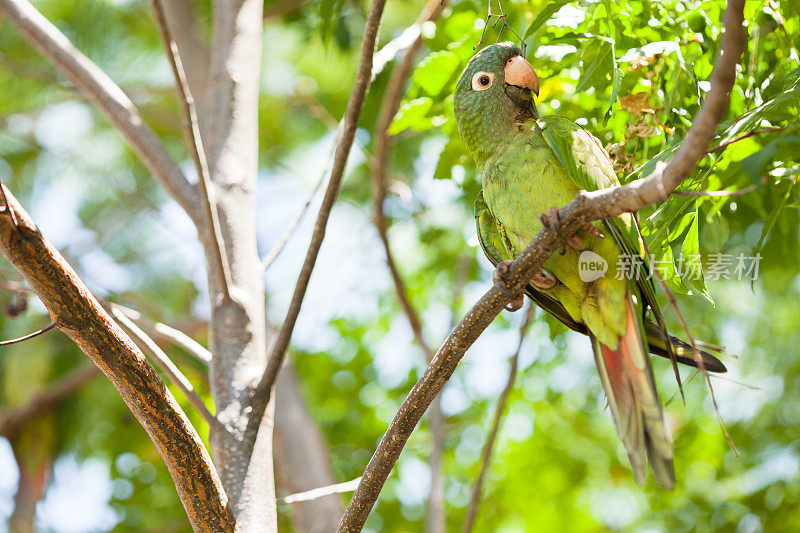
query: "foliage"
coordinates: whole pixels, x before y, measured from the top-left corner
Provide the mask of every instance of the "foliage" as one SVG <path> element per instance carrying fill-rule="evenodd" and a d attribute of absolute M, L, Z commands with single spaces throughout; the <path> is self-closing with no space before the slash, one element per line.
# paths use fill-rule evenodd
<path fill-rule="evenodd" d="M 723 438 L 701 379 L 689 382 L 685 406 L 677 398 L 666 407 L 674 432 L 678 489 L 637 488 L 608 414 L 586 340 L 541 315 L 527 335 L 518 379 L 485 488 L 477 531 L 715 530 L 784 531 L 799 522 L 800 329 L 798 325 L 800 168 L 800 20 L 797 2 L 748 2 L 745 14 L 751 39 L 718 144 L 766 127 L 784 128 L 743 139 L 705 157 L 686 189 L 735 191 L 756 184 L 757 190 L 737 197 L 679 196 L 640 215 L 649 245 L 695 337 L 725 345 L 742 358 L 726 360 L 733 378 L 761 388 L 713 380 L 721 410 L 741 456 L 737 458 Z M 202 260 L 193 231 L 113 129 L 4 22 L 0 25 L 0 174 L 95 292 L 145 312 L 149 317 L 189 329 L 202 342 L 207 308 Z M 647 174 L 682 141 L 701 103 L 718 49 L 724 2 L 612 0 L 579 2 L 504 1 L 508 23 L 527 39 L 528 55 L 541 80 L 538 110 L 575 119 L 604 141 L 621 174 L 630 180 Z M 396 300 L 370 220 L 370 158 L 376 121 L 393 61 L 375 77 L 357 135 L 363 153 L 354 155 L 300 322 L 293 355 L 309 405 L 329 441 L 333 465 L 340 482 L 360 476 L 384 428 L 426 364 Z M 436 345 L 492 278 L 476 242 L 471 207 L 480 182 L 458 136 L 452 113 L 452 87 L 481 37 L 486 4 L 464 0 L 449 5 L 438 22 L 423 26 L 425 46 L 391 130 L 390 241 L 431 345 Z M 366 5 L 327 0 L 266 22 L 261 111 L 260 246 L 265 253 L 278 239 L 315 179 L 333 137 L 324 117 L 341 118 L 352 85 Z M 168 475 L 149 440 L 102 377 L 47 417 L 47 459 L 72 455 L 109 464 L 120 531 L 188 527 Z M 180 112 L 147 2 L 47 1 L 36 6 L 128 92 L 173 154 L 190 166 L 182 141 Z M 477 343 L 445 389 L 442 405 L 447 416 L 445 472 L 448 529 L 459 530 L 495 400 L 502 387 L 520 316 L 503 315 Z M 373 531 L 422 531 L 429 474 L 430 429 L 426 421 L 411 439 L 367 526 Z M 83 360 L 77 349 L 57 333 L 0 352 L 0 403 L 23 404 L 32 393 Z M 716 279 L 705 260 L 705 277 L 687 276 L 680 258 L 718 254 L 763 255 L 756 281 Z M 271 320 L 281 320 L 306 242 L 307 223 L 267 275 Z M 389 3 L 380 45 L 398 36 L 417 17 L 420 4 Z M 0 320 L 2 338 L 15 337 L 47 323 L 34 298 L 22 316 Z M 653 362 L 664 401 L 676 390 L 669 362 Z M 207 399 L 201 368 L 180 356 L 176 359 Z M 209 2 L 199 2 L 204 32 L 210 15 Z M 667 313 L 671 330 L 681 332 L 674 313 Z M 17 279 L 8 265 L 1 266 L 4 278 Z M 490 27 L 484 40 L 492 43 L 497 36 Z"/>

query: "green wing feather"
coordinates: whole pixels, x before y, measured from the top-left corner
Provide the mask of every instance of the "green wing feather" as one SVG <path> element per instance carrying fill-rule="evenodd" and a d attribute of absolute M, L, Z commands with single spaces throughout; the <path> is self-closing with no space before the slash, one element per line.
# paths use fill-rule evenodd
<path fill-rule="evenodd" d="M 538 123 L 547 142 L 576 185 L 583 190 L 592 191 L 620 184 L 614 172 L 610 159 L 598 139 L 575 123 L 565 118 L 557 116 L 541 117 Z M 616 217 L 602 221 L 604 227 L 627 256 L 641 258 L 645 271 L 649 269 L 649 263 L 644 252 L 643 239 L 637 228 L 628 217 Z M 662 316 L 656 299 L 654 283 L 651 276 L 638 276 L 637 285 L 646 303 L 652 310 L 657 322 L 662 323 Z M 671 343 L 667 343 L 667 351 L 672 349 Z"/>

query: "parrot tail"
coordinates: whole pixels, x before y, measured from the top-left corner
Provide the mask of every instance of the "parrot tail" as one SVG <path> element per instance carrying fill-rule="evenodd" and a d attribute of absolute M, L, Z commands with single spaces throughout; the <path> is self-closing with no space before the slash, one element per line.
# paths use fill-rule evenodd
<path fill-rule="evenodd" d="M 645 322 L 645 329 L 647 341 L 651 353 L 669 359 L 670 356 L 665 337 L 658 326 L 649 320 Z M 692 346 L 688 343 L 674 336 L 670 335 L 672 346 L 677 362 L 697 368 Z M 712 372 L 723 373 L 727 372 L 727 368 L 718 358 L 704 350 L 699 350 L 705 367 L 707 371 Z"/>
<path fill-rule="evenodd" d="M 597 366 L 619 437 L 627 451 L 637 481 L 641 486 L 646 482 L 648 458 L 656 480 L 663 487 L 672 490 L 675 484 L 672 442 L 667 433 L 661 406 L 656 388 L 640 321 L 628 295 L 625 335 L 621 336 L 616 350 L 611 349 L 590 335 Z"/>

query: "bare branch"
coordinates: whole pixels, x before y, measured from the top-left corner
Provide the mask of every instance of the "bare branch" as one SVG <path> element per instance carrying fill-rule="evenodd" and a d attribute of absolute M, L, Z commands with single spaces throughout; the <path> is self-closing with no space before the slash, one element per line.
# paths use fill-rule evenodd
<path fill-rule="evenodd" d="M 339 533 L 360 531 L 405 443 L 434 397 L 439 393 L 467 349 L 516 294 L 521 294 L 531 277 L 563 242 L 551 228 L 543 228 L 511 265 L 507 279 L 510 296 L 495 286 L 487 291 L 450 334 L 423 375 L 411 391 L 393 420 L 364 472 L 362 480 L 339 525 Z M 559 212 L 562 235 L 569 236 L 589 222 L 620 215 L 668 198 L 670 194 L 689 174 L 704 155 L 718 125 L 725 113 L 736 74 L 736 67 L 746 43 L 746 36 L 742 25 L 744 0 L 731 0 L 726 10 L 722 52 L 715 65 L 710 90 L 692 127 L 674 157 L 665 165 L 660 165 L 652 175 L 620 187 L 580 193 L 578 197 Z"/>
<path fill-rule="evenodd" d="M 52 323 L 45 327 L 33 332 L 17 338 L 13 339 L 0 341 L 0 346 L 5 346 L 14 344 L 19 343 L 38 336 L 54 328 L 56 323 Z"/>
<path fill-rule="evenodd" d="M 362 478 L 359 477 L 352 480 L 345 482 L 318 488 L 287 496 L 278 500 L 278 503 L 288 504 L 312 501 L 331 495 L 354 491 Z"/>
<path fill-rule="evenodd" d="M 482 454 L 480 471 L 474 483 L 463 528 L 463 533 L 471 533 L 480 500 L 483 482 L 488 469 L 495 441 L 499 431 L 506 404 L 513 387 L 517 374 L 519 357 L 523 344 L 525 335 L 531 323 L 534 312 L 533 304 L 529 306 L 519 330 L 519 340 L 515 351 L 510 360 L 510 369 L 506 384 L 497 403 L 491 426 Z"/>
<path fill-rule="evenodd" d="M 376 128 L 375 153 L 375 164 L 373 168 L 373 181 L 374 197 L 373 206 L 374 214 L 373 219 L 385 252 L 387 265 L 390 272 L 398 299 L 407 318 L 416 340 L 425 353 L 429 362 L 433 358 L 433 352 L 424 339 L 421 323 L 418 314 L 409 300 L 406 288 L 393 257 L 388 237 L 388 225 L 383 208 L 386 197 L 386 184 L 389 159 L 391 148 L 391 138 L 388 130 L 400 104 L 406 83 L 411 73 L 418 52 L 422 44 L 422 38 L 420 33 L 408 48 L 402 62 L 393 70 L 386 89 Z M 414 25 L 421 26 L 424 22 L 437 19 L 444 7 L 444 2 L 440 0 L 430 0 Z"/>
<path fill-rule="evenodd" d="M 131 411 L 146 430 L 167 465 L 192 525 L 197 531 L 233 531 L 235 523 L 220 481 L 201 439 L 159 376 L 126 334 L 108 315 L 61 255 L 42 235 L 28 214 L 6 188 L 4 192 L 7 202 L 5 209 L 14 212 L 17 225 L 7 213 L 0 215 L 0 251 L 22 275 L 38 296 L 59 328 L 75 341 L 96 366 L 110 379 Z"/>
<path fill-rule="evenodd" d="M 131 337 L 134 341 L 155 363 L 181 391 L 192 405 L 210 426 L 216 424 L 217 420 L 194 390 L 193 385 L 153 340 L 119 309 L 112 303 L 109 311 L 122 327 Z"/>
<path fill-rule="evenodd" d="M 155 134 L 145 123 L 132 102 L 118 86 L 100 68 L 74 47 L 70 41 L 27 0 L 0 0 L 0 13 L 12 23 L 28 42 L 52 63 L 79 91 L 96 105 L 125 138 L 149 170 L 169 193 L 185 210 L 193 220 L 197 221 L 199 216 L 197 209 L 198 197 L 196 188 L 188 181 Z"/>
<path fill-rule="evenodd" d="M 346 164 L 354 139 L 358 121 L 369 84 L 373 58 L 379 26 L 386 0 L 373 0 L 367 18 L 360 62 L 356 79 L 348 104 L 341 138 L 336 150 L 328 186 L 320 208 L 306 257 L 296 284 L 295 290 L 285 319 L 273 344 L 265 371 L 251 401 L 252 412 L 251 421 L 259 421 L 269 402 L 274 384 L 284 358 L 324 236 L 329 216 L 340 189 Z"/>
<path fill-rule="evenodd" d="M 177 46 L 170 32 L 161 0 L 151 0 L 155 20 L 160 32 L 176 82 L 176 86 L 184 109 L 184 124 L 197 174 L 205 217 L 209 224 L 211 237 L 210 241 L 216 266 L 215 273 L 219 277 L 218 284 L 223 295 L 226 299 L 230 299 L 230 270 L 226 260 L 225 247 L 220 228 L 217 209 L 211 193 L 210 176 L 206 157 L 199 126 L 195 103 L 190 91 Z"/>
<path fill-rule="evenodd" d="M 206 365 L 210 364 L 211 358 L 211 353 L 204 347 L 184 332 L 160 322 L 154 322 L 150 320 L 137 311 L 118 304 L 113 304 L 114 308 L 123 314 L 146 332 L 151 337 L 161 338 L 170 342 L 189 353 L 196 359 Z"/>
<path fill-rule="evenodd" d="M 726 197 L 741 196 L 757 190 L 759 186 L 757 183 L 744 188 L 732 191 L 725 190 L 717 191 L 693 190 L 676 190 L 671 193 L 677 195 L 697 197 L 702 197 L 706 196 L 711 197 Z"/>
<path fill-rule="evenodd" d="M 0 435 L 12 442 L 25 426 L 40 416 L 51 411 L 59 403 L 73 394 L 92 379 L 100 374 L 94 365 L 83 365 L 69 372 L 43 390 L 34 394 L 26 405 L 19 407 L 10 407 L 0 410 Z"/>
<path fill-rule="evenodd" d="M 266 272 L 271 265 L 282 251 L 302 221 L 312 202 L 314 197 L 324 181 L 328 171 L 323 171 L 313 189 L 309 193 L 295 220 L 287 229 L 281 238 L 264 258 L 261 263 L 261 267 L 262 273 Z"/>
<path fill-rule="evenodd" d="M 755 130 L 746 133 L 742 135 L 719 144 L 719 145 L 712 147 L 707 150 L 707 153 L 711 153 L 722 150 L 728 146 L 734 143 L 753 136 L 771 132 L 774 132 L 786 130 L 790 126 L 781 126 L 779 127 L 772 127 Z"/>

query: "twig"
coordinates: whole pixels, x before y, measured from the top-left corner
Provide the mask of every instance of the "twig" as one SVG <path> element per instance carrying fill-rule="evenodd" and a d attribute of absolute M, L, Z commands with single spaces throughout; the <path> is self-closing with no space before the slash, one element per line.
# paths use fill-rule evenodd
<path fill-rule="evenodd" d="M 676 190 L 671 194 L 696 197 L 728 197 L 745 195 L 758 189 L 759 185 L 757 183 L 743 188 L 732 191 L 723 190 L 717 191 L 695 190 Z"/>
<path fill-rule="evenodd" d="M 302 492 L 293 494 L 277 500 L 278 504 L 288 504 L 312 501 L 326 496 L 354 491 L 362 478 L 359 477 L 349 481 L 332 485 L 317 488 Z"/>
<path fill-rule="evenodd" d="M 184 209 L 194 221 L 199 220 L 197 208 L 198 199 L 197 190 L 185 177 L 153 131 L 146 124 L 129 98 L 100 68 L 74 47 L 70 41 L 27 0 L 0 0 L 0 13 L 10 21 L 30 44 L 51 62 L 79 91 L 96 105 L 125 138 L 149 170 L 169 193 Z"/>
<path fill-rule="evenodd" d="M 348 104 L 341 138 L 336 151 L 328 185 L 320 207 L 309 247 L 287 313 L 270 352 L 266 369 L 252 397 L 250 423 L 259 424 L 270 400 L 272 390 L 286 352 L 324 236 L 327 224 L 333 205 L 339 193 L 346 164 L 353 142 L 358 121 L 369 84 L 377 34 L 386 0 L 373 0 L 367 18 L 359 68 L 354 86 Z"/>
<path fill-rule="evenodd" d="M 211 243 L 213 254 L 216 264 L 216 273 L 219 278 L 218 282 L 224 298 L 230 299 L 230 271 L 225 252 L 225 246 L 219 223 L 218 214 L 214 200 L 211 195 L 210 174 L 200 131 L 194 99 L 189 88 L 186 76 L 177 46 L 170 32 L 161 0 L 151 0 L 155 20 L 164 44 L 175 79 L 177 88 L 184 110 L 184 124 L 197 174 L 205 217 L 211 229 Z"/>
<path fill-rule="evenodd" d="M 181 391 L 191 404 L 211 427 L 218 422 L 195 391 L 191 383 L 155 342 L 119 309 L 112 303 L 109 310 L 113 316 L 133 339 L 142 350 L 149 355 L 151 359 L 170 379 Z"/>
<path fill-rule="evenodd" d="M 519 356 L 523 345 L 525 335 L 531 323 L 534 313 L 533 304 L 529 306 L 519 332 L 519 339 L 517 347 L 511 358 L 509 374 L 505 387 L 497 403 L 490 430 L 482 453 L 481 466 L 479 473 L 474 483 L 463 528 L 463 533 L 471 533 L 480 501 L 482 487 L 490 462 L 494 444 L 497 437 L 507 401 L 514 384 L 517 373 Z"/>
<path fill-rule="evenodd" d="M 519 39 L 523 57 L 526 55 L 526 44 L 523 39 L 507 22 L 507 14 L 504 13 L 500 0 L 496 0 L 497 6 L 499 10 L 498 14 L 492 13 L 492 0 L 488 0 L 488 12 L 485 20 L 485 24 L 479 41 L 473 48 L 474 51 L 483 41 L 487 29 L 490 23 L 492 18 L 497 18 L 491 28 L 495 28 L 499 22 L 501 24 L 496 41 L 498 42 L 502 34 L 503 29 L 507 28 Z"/>
<path fill-rule="evenodd" d="M 13 339 L 8 340 L 0 341 L 0 346 L 5 346 L 14 344 L 22 342 L 40 335 L 54 328 L 56 323 L 51 323 L 51 324 L 43 328 L 23 336 Z"/>
<path fill-rule="evenodd" d="M 324 181 L 327 174 L 327 170 L 322 172 L 317 182 L 314 187 L 309 193 L 303 205 L 293 223 L 287 229 L 281 238 L 273 247 L 261 262 L 261 270 L 262 274 L 266 272 L 285 247 L 288 242 L 300 224 L 308 210 L 312 202 L 314 197 Z"/>
<path fill-rule="evenodd" d="M 75 392 L 92 379 L 100 375 L 96 367 L 92 365 L 83 365 L 66 374 L 43 390 L 34 394 L 26 405 L 18 407 L 10 407 L 0 410 L 0 435 L 12 442 L 25 426 L 40 416 L 51 411 L 53 407 Z"/>
<path fill-rule="evenodd" d="M 376 128 L 375 153 L 375 164 L 373 170 L 373 187 L 374 193 L 373 208 L 374 212 L 373 219 L 385 252 L 387 265 L 390 272 L 398 299 L 411 327 L 416 341 L 426 354 L 428 361 L 432 360 L 433 352 L 424 339 L 420 320 L 418 314 L 409 300 L 405 284 L 395 263 L 388 238 L 388 224 L 383 208 L 386 197 L 386 182 L 389 157 L 391 149 L 391 138 L 388 131 L 399 106 L 405 84 L 411 73 L 417 53 L 423 41 L 420 34 L 408 48 L 401 64 L 394 69 L 386 89 Z M 415 24 L 420 25 L 426 21 L 435 20 L 444 8 L 444 2 L 440 0 L 430 0 Z"/>
<path fill-rule="evenodd" d="M 102 308 L 86 286 L 78 277 L 62 256 L 41 234 L 33 221 L 7 189 L 5 195 L 19 223 L 15 230 L 8 218 L 0 216 L 0 251 L 21 274 L 48 310 L 56 325 L 73 340 L 91 360 L 111 381 L 128 407 L 147 432 L 167 466 L 191 523 L 196 531 L 231 531 L 235 529 L 234 517 L 216 470 L 201 439 L 162 380 L 130 338 Z"/>
<path fill-rule="evenodd" d="M 765 133 L 780 131 L 786 130 L 789 126 L 782 126 L 778 127 L 770 127 L 751 131 L 744 134 L 728 141 L 726 141 L 716 146 L 712 147 L 707 150 L 707 153 L 711 153 L 722 150 L 731 144 L 737 142 L 755 135 L 759 135 Z"/>
<path fill-rule="evenodd" d="M 203 364 L 208 365 L 211 361 L 211 353 L 204 347 L 184 332 L 160 322 L 154 322 L 135 310 L 115 303 L 114 308 L 121 312 L 145 331 L 150 337 L 162 337 L 187 352 Z"/>
<path fill-rule="evenodd" d="M 563 245 L 563 241 L 551 228 L 543 228 L 513 262 L 506 277 L 507 292 L 491 286 L 449 335 L 420 379 L 411 391 L 395 416 L 366 468 L 361 482 L 338 527 L 340 533 L 360 531 L 405 443 L 427 408 L 452 374 L 466 350 L 516 294 L 522 294 L 533 273 L 540 269 L 552 253 Z M 690 173 L 704 154 L 726 110 L 736 75 L 736 66 L 747 41 L 742 25 L 744 0 L 729 0 L 725 14 L 725 31 L 721 48 L 723 52 L 718 58 L 712 75 L 711 88 L 691 128 L 676 154 L 667 164 L 658 165 L 655 172 L 647 177 L 622 186 L 582 193 L 559 212 L 562 235 L 569 236 L 589 222 L 638 210 L 653 203 L 666 200 L 670 194 Z"/>

